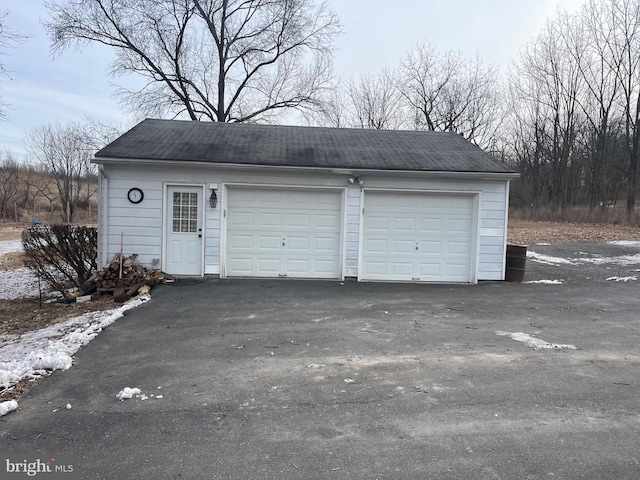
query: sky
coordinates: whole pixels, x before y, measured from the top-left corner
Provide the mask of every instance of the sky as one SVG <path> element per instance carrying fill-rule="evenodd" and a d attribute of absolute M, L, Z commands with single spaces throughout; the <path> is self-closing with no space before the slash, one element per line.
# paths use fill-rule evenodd
<path fill-rule="evenodd" d="M 365 73 L 377 73 L 386 67 L 396 67 L 409 50 L 423 42 L 433 45 L 437 51 L 459 50 L 467 57 L 479 56 L 487 64 L 496 65 L 505 73 L 524 45 L 533 39 L 548 18 L 554 16 L 558 8 L 576 12 L 585 0 L 328 0 L 342 22 L 345 33 L 337 39 L 334 63 L 336 74 L 347 80 Z M 24 42 L 4 52 L 0 59 L 10 74 L 10 78 L 0 77 L 0 98 L 9 105 L 7 121 L 0 121 L 0 152 L 9 152 L 20 160 L 27 157 L 26 137 L 29 131 L 42 124 L 82 121 L 85 115 L 125 128 L 131 127 L 138 119 L 121 107 L 115 95 L 119 83 L 135 80 L 109 76 L 109 67 L 114 56 L 109 47 L 95 46 L 68 50 L 53 58 L 50 49 L 50 42 L 40 23 L 48 14 L 42 0 L 0 0 L 0 11 L 10 12 L 5 19 L 8 28 L 28 37 Z"/>

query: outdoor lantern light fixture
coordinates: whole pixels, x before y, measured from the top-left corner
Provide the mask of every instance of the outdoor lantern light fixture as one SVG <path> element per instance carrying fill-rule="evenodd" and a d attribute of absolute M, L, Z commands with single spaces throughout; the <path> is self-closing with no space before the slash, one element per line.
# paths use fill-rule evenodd
<path fill-rule="evenodd" d="M 215 190 L 212 190 L 209 200 L 210 206 L 212 208 L 216 208 L 217 204 L 217 195 Z"/>

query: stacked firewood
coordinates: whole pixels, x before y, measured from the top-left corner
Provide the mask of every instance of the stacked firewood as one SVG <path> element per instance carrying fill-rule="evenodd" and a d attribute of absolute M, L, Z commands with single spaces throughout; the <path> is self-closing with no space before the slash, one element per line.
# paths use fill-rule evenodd
<path fill-rule="evenodd" d="M 127 257 L 121 257 L 118 253 L 112 262 L 105 266 L 103 270 L 95 273 L 86 283 L 90 285 L 95 285 L 97 291 L 111 293 L 124 290 L 128 296 L 135 295 L 143 286 L 152 287 L 160 283 L 173 281 L 173 278 L 160 271 L 146 268 L 135 260 L 135 256 Z"/>

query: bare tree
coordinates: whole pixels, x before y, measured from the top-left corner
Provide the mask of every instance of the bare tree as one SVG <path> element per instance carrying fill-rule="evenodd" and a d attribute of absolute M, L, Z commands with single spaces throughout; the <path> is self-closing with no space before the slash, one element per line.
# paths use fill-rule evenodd
<path fill-rule="evenodd" d="M 565 27 L 562 17 L 548 21 L 540 33 L 522 52 L 520 61 L 513 73 L 522 86 L 520 92 L 523 97 L 539 104 L 535 110 L 545 119 L 542 123 L 545 142 L 545 157 L 549 166 L 549 199 L 554 207 L 564 207 L 572 201 L 572 180 L 577 178 L 575 174 L 576 141 L 581 121 L 578 101 L 584 88 L 582 75 L 574 57 L 569 54 L 563 33 Z"/>
<path fill-rule="evenodd" d="M 351 114 L 348 103 L 348 98 L 341 83 L 338 83 L 331 88 L 324 91 L 317 99 L 318 103 L 316 107 L 307 111 L 303 112 L 303 117 L 308 125 L 338 128 L 352 127 L 350 118 Z"/>
<path fill-rule="evenodd" d="M 316 98 L 332 78 L 332 39 L 342 30 L 337 17 L 324 0 L 318 4 L 313 0 L 127 0 L 52 0 L 45 2 L 53 17 L 44 24 L 53 42 L 53 50 L 57 53 L 74 44 L 100 43 L 113 47 L 118 55 L 111 69 L 114 74 L 134 73 L 143 77 L 147 83 L 139 90 L 121 90 L 122 99 L 131 109 L 145 114 L 158 115 L 165 113 L 177 116 L 183 115 L 193 120 L 232 121 L 236 122 L 263 120 L 283 110 L 311 108 L 316 104 Z"/>
<path fill-rule="evenodd" d="M 96 188 L 89 185 L 95 183 L 90 160 L 94 150 L 88 147 L 91 143 L 83 124 L 71 123 L 66 125 L 52 124 L 45 124 L 34 128 L 27 136 L 27 143 L 30 154 L 53 176 L 62 212 L 62 220 L 66 223 L 73 223 L 74 215 L 80 204 L 89 200 Z"/>
<path fill-rule="evenodd" d="M 23 41 L 26 37 L 11 29 L 7 25 L 6 19 L 9 14 L 7 11 L 0 10 L 0 55 L 6 55 L 6 50 L 15 47 L 17 43 Z M 7 105 L 0 100 L 0 120 L 6 120 L 6 109 Z M 1 61 L 0 64 L 0 77 L 9 77 L 9 72 Z"/>
<path fill-rule="evenodd" d="M 21 185 L 20 170 L 20 165 L 9 152 L 6 151 L 0 154 L 0 215 L 4 223 L 6 223 L 8 213 L 13 203 L 17 201 Z"/>
<path fill-rule="evenodd" d="M 640 0 L 610 0 L 610 6 L 607 12 L 610 21 L 614 26 L 608 44 L 611 60 L 620 62 L 616 71 L 622 92 L 620 104 L 622 111 L 625 146 L 627 161 L 625 175 L 627 182 L 626 202 L 627 214 L 631 217 L 636 209 L 640 171 L 639 167 L 640 155 Z M 586 8 L 595 9 L 595 2 L 591 1 Z"/>
<path fill-rule="evenodd" d="M 401 78 L 400 89 L 413 114 L 415 128 L 433 131 L 450 131 L 458 133 L 475 143 L 487 148 L 494 140 L 499 123 L 501 106 L 500 87 L 497 70 L 493 67 L 484 65 L 479 57 L 469 60 L 463 58 L 460 52 L 450 51 L 440 54 L 429 44 L 421 44 L 408 54 L 401 66 Z"/>
<path fill-rule="evenodd" d="M 347 91 L 347 96 L 353 117 L 351 121 L 352 126 L 359 128 L 372 129 L 399 129 L 403 122 L 402 106 L 395 73 L 385 68 L 379 75 L 367 74 L 360 76 L 359 80 L 350 82 Z"/>

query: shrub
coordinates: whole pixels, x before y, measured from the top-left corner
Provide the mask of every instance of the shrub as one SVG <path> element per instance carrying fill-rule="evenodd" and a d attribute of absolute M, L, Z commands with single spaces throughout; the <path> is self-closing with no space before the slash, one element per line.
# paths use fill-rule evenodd
<path fill-rule="evenodd" d="M 51 289 L 59 292 L 64 296 L 69 289 L 80 288 L 89 278 L 97 268 L 97 228 L 74 225 L 53 225 L 48 227 L 35 227 L 24 230 L 22 234 L 22 242 L 25 253 L 25 265 L 43 280 Z"/>

